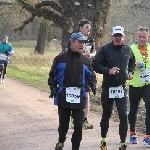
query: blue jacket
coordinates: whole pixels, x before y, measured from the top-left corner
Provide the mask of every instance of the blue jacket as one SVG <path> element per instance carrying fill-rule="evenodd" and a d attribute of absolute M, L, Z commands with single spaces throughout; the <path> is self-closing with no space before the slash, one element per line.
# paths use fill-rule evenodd
<path fill-rule="evenodd" d="M 96 77 L 94 71 L 93 73 L 92 65 L 89 59 L 85 56 L 79 53 L 74 53 L 70 48 L 68 51 L 55 57 L 52 67 L 49 74 L 48 85 L 51 87 L 58 87 L 58 95 L 54 102 L 54 104 L 56 104 L 61 107 L 66 108 L 77 109 L 81 109 L 85 108 L 86 96 L 85 90 L 84 86 L 90 81 L 96 83 Z M 79 87 L 81 88 L 80 99 L 81 100 L 80 103 L 70 103 L 66 101 L 66 87 Z"/>
<path fill-rule="evenodd" d="M 0 54 L 6 54 L 7 52 L 6 59 L 7 60 L 1 60 L 0 58 L 0 63 L 8 63 L 9 61 L 9 56 L 12 56 L 14 53 L 14 49 L 10 43 L 8 43 L 0 42 Z"/>

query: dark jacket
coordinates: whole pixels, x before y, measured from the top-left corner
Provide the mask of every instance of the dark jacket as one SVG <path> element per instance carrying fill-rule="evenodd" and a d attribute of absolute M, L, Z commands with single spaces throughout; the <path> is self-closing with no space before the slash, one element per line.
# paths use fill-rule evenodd
<path fill-rule="evenodd" d="M 103 88 L 116 87 L 120 85 L 124 85 L 126 82 L 127 77 L 127 73 L 129 72 L 133 73 L 134 72 L 135 62 L 135 58 L 133 54 L 132 50 L 129 45 L 124 45 L 114 46 L 112 42 L 101 47 L 98 51 L 92 62 L 93 68 L 94 71 L 100 74 L 103 74 L 103 79 L 102 86 Z M 114 67 L 116 67 L 120 68 L 120 72 L 115 75 L 109 75 L 109 70 Z"/>
<path fill-rule="evenodd" d="M 64 108 L 79 109 L 85 108 L 85 104 L 86 96 L 84 85 L 88 83 L 89 81 L 96 82 L 96 78 L 92 68 L 92 65 L 89 59 L 82 55 L 82 54 L 74 52 L 70 49 L 68 51 L 55 57 L 52 67 L 49 74 L 48 85 L 51 87 L 58 87 L 58 94 L 56 102 L 57 105 Z M 66 101 L 66 87 L 81 87 L 80 102 L 81 103 L 70 103 Z"/>

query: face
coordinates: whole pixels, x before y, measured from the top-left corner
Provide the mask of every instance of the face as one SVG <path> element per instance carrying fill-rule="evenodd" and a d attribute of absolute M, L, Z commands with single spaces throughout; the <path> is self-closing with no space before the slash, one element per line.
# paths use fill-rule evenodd
<path fill-rule="evenodd" d="M 84 41 L 74 40 L 75 41 L 70 41 L 71 43 L 71 48 L 72 50 L 77 52 L 80 53 L 83 51 L 85 43 L 84 45 Z"/>
<path fill-rule="evenodd" d="M 121 33 L 117 33 L 113 35 L 111 35 L 112 40 L 115 45 L 121 45 L 121 44 L 124 40 L 124 35 L 120 34 Z"/>
<path fill-rule="evenodd" d="M 89 24 L 84 24 L 82 28 L 81 26 L 79 29 L 84 36 L 89 36 L 91 28 L 91 25 Z"/>
<path fill-rule="evenodd" d="M 2 42 L 7 43 L 8 42 L 8 38 L 4 38 L 3 37 Z"/>
<path fill-rule="evenodd" d="M 146 44 L 149 38 L 148 32 L 144 31 L 138 31 L 137 36 L 137 41 L 139 46 L 146 46 Z"/>

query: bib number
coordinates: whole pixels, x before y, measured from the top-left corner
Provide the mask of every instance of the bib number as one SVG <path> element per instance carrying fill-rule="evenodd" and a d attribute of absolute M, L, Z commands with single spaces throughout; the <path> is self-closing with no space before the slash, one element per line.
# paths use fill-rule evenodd
<path fill-rule="evenodd" d="M 80 103 L 80 96 L 81 88 L 75 87 L 67 87 L 66 90 L 66 101 L 70 103 Z"/>
<path fill-rule="evenodd" d="M 143 69 L 139 70 L 140 72 L 140 76 L 139 74 L 140 78 L 140 82 L 142 83 L 145 83 L 150 82 L 150 69 L 146 69 L 142 70 Z"/>
<path fill-rule="evenodd" d="M 86 45 L 85 44 L 85 49 L 83 53 L 83 55 L 90 54 L 90 53 L 92 46 Z"/>
<path fill-rule="evenodd" d="M 5 54 L 0 54 L 0 60 L 6 60 L 6 58 L 7 58 Z"/>
<path fill-rule="evenodd" d="M 109 98 L 120 98 L 124 97 L 124 90 L 122 86 L 117 86 L 119 87 L 110 87 L 109 90 Z"/>

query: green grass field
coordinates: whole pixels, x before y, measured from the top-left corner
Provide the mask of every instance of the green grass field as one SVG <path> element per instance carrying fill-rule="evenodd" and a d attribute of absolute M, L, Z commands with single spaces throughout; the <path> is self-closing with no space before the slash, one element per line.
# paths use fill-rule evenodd
<path fill-rule="evenodd" d="M 14 56 L 10 57 L 10 62 L 8 66 L 7 72 L 7 76 L 20 81 L 27 84 L 32 85 L 46 91 L 49 91 L 49 88 L 47 84 L 48 76 L 49 71 L 53 61 L 53 59 L 56 55 L 60 53 L 60 50 L 50 50 L 47 48 L 44 55 L 41 55 L 33 53 L 36 43 L 35 41 L 22 41 L 18 42 L 15 42 L 11 43 L 13 46 L 15 50 Z"/>

